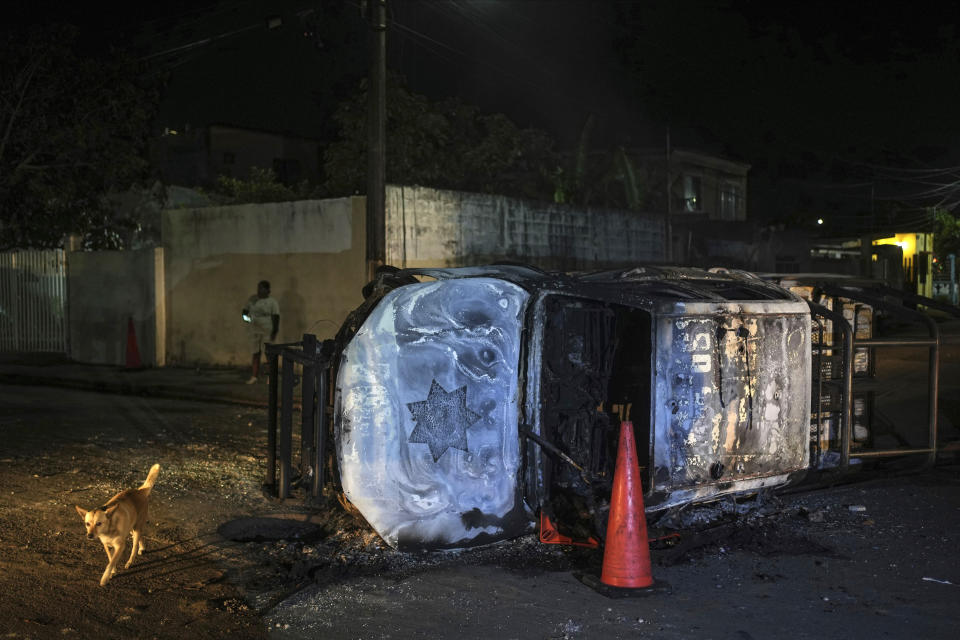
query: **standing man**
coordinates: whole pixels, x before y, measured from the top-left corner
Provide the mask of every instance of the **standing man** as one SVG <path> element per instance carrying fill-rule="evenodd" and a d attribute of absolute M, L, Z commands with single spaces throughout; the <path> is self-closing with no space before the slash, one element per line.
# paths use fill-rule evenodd
<path fill-rule="evenodd" d="M 279 306 L 276 300 L 270 296 L 270 282 L 263 280 L 258 283 L 257 294 L 250 297 L 243 309 L 243 319 L 249 326 L 252 351 L 252 374 L 245 384 L 254 384 L 258 379 L 262 347 L 268 334 L 269 341 L 274 342 L 278 333 L 279 325 Z"/>

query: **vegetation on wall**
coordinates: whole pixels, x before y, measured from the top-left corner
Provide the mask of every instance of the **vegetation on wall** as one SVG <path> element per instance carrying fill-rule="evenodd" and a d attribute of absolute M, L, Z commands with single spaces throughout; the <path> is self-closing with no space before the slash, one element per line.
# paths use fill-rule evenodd
<path fill-rule="evenodd" d="M 219 176 L 214 186 L 209 192 L 209 196 L 223 204 L 259 203 L 287 201 L 310 199 L 320 196 L 316 187 L 305 181 L 293 186 L 283 184 L 272 169 L 266 169 L 258 167 L 250 167 L 250 177 L 246 179 L 224 176 Z"/>
<path fill-rule="evenodd" d="M 636 162 L 625 147 L 620 146 L 610 150 L 591 148 L 591 138 L 595 125 L 595 118 L 592 114 L 586 120 L 581 130 L 577 147 L 573 153 L 558 154 L 558 165 L 554 175 L 554 202 L 583 206 L 598 206 L 636 211 L 651 211 L 663 206 L 662 193 L 666 177 L 659 168 Z"/>

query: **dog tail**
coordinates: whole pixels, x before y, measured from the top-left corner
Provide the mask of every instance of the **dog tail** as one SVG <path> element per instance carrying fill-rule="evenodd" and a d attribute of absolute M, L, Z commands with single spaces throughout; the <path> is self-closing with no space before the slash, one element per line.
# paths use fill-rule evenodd
<path fill-rule="evenodd" d="M 142 485 L 141 485 L 140 489 L 146 489 L 149 491 L 154 485 L 156 479 L 158 475 L 160 468 L 160 464 L 154 464 L 151 468 L 146 479 Z"/>

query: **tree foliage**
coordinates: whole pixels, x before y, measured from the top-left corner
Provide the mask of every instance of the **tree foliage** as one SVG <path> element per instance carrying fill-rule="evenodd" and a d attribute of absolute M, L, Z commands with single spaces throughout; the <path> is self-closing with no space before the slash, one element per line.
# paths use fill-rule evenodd
<path fill-rule="evenodd" d="M 58 246 L 67 233 L 83 233 L 89 246 L 116 246 L 120 236 L 113 230 L 125 222 L 114 219 L 102 197 L 108 192 L 127 188 L 148 174 L 145 150 L 160 83 L 143 74 L 135 63 L 115 53 L 101 59 L 80 56 L 76 51 L 76 31 L 69 27 L 63 26 L 0 34 L 0 248 Z"/>
<path fill-rule="evenodd" d="M 591 114 L 587 119 L 581 131 L 577 148 L 572 155 L 563 153 L 554 174 L 554 202 L 586 206 L 595 205 L 636 211 L 653 210 L 661 205 L 653 188 L 656 183 L 665 181 L 665 176 L 661 175 L 652 167 L 636 163 L 623 146 L 611 150 L 591 149 L 591 137 L 595 124 L 595 116 Z"/>
<path fill-rule="evenodd" d="M 386 178 L 389 183 L 408 184 L 551 200 L 554 192 L 552 177 L 557 162 L 552 141 L 540 130 L 520 128 L 502 114 L 483 114 L 478 108 L 454 98 L 433 102 L 406 89 L 394 76 L 387 84 L 387 145 Z M 328 147 L 325 156 L 325 190 L 333 196 L 365 192 L 367 164 L 366 148 L 367 93 L 365 83 L 358 92 L 339 107 L 334 116 L 341 139 Z"/>
<path fill-rule="evenodd" d="M 280 182 L 275 172 L 271 169 L 266 169 L 258 167 L 250 167 L 250 177 L 246 179 L 224 176 L 219 176 L 211 193 L 214 198 L 226 204 L 260 203 L 298 200 L 316 197 L 315 189 L 306 181 L 294 186 L 289 186 Z"/>
<path fill-rule="evenodd" d="M 960 257 L 960 220 L 950 211 L 943 209 L 935 209 L 935 216 L 934 247 L 934 252 L 938 259 L 943 260 L 951 253 Z"/>

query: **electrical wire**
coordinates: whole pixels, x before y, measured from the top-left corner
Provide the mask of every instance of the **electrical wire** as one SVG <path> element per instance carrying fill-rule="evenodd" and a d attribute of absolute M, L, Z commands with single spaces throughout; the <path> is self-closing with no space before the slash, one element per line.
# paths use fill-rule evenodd
<path fill-rule="evenodd" d="M 439 50 L 445 51 L 494 71 L 504 77 L 509 78 L 540 94 L 549 94 L 561 99 L 567 103 L 574 103 L 586 109 L 596 109 L 595 105 L 587 101 L 585 97 L 579 93 L 570 93 L 559 90 L 555 84 L 546 84 L 530 79 L 537 76 L 522 76 L 511 70 L 490 62 L 483 58 L 474 56 L 456 47 L 420 31 L 400 21 L 393 17 L 389 22 L 389 27 L 394 27 L 398 35 L 407 38 L 409 42 L 440 58 L 449 65 L 456 67 L 458 63 L 448 55 Z M 359 9 L 360 5 L 355 2 L 348 0 L 351 5 Z M 426 5 L 431 6 L 433 2 Z"/>
<path fill-rule="evenodd" d="M 193 49 L 213 42 L 240 34 L 263 26 L 265 22 L 261 20 L 254 23 L 237 29 L 168 49 L 143 56 L 137 60 L 144 61 Z M 192 20 L 177 24 L 177 28 L 184 28 L 196 23 L 234 10 L 244 5 L 253 5 L 249 0 L 242 0 L 225 4 L 219 3 L 209 5 L 203 9 L 221 6 L 221 8 L 211 13 L 205 13 Z M 175 19 L 179 15 L 184 16 L 201 13 L 202 9 L 162 18 L 158 18 L 146 21 L 140 24 L 150 24 L 166 20 Z M 311 9 L 301 9 L 294 14 L 301 17 L 311 11 Z M 184 63 L 180 62 L 171 67 L 171 69 Z"/>
<path fill-rule="evenodd" d="M 137 60 L 144 61 L 171 54 L 190 50 L 202 46 L 258 28 L 263 28 L 263 22 L 258 22 L 238 29 L 213 36 L 199 40 L 183 45 L 144 56 Z"/>
<path fill-rule="evenodd" d="M 529 65 L 537 72 L 544 76 L 556 79 L 556 74 L 540 59 L 533 56 L 528 49 L 514 39 L 507 36 L 491 25 L 491 21 L 487 19 L 477 7 L 451 0 L 450 2 L 430 3 L 426 5 L 439 13 L 452 16 L 470 27 L 476 28 L 478 32 L 488 34 L 499 48 L 510 51 L 519 58 L 524 58 Z"/>
<path fill-rule="evenodd" d="M 533 81 L 528 77 L 524 77 L 489 62 L 481 58 L 476 58 L 467 53 L 411 28 L 400 22 L 394 21 L 389 25 L 396 28 L 402 33 L 405 33 L 456 54 L 463 58 L 479 64 L 497 72 L 503 76 L 508 77 L 539 92 L 560 93 L 555 88 Z M 447 62 L 454 64 L 450 58 L 446 58 Z M 437 53 L 433 49 L 432 53 Z"/>

